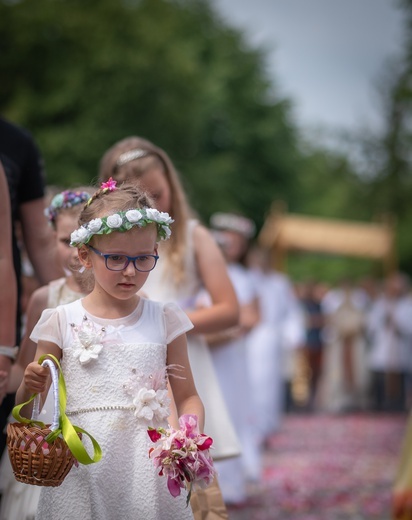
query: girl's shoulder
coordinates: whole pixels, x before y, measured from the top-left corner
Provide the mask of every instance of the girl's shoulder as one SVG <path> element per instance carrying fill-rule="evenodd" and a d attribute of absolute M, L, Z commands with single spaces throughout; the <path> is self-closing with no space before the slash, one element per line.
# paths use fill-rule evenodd
<path fill-rule="evenodd" d="M 51 308 L 52 307 L 56 307 L 60 302 L 60 298 L 61 292 L 66 283 L 66 279 L 67 278 L 63 277 L 52 281 L 47 285 L 48 291 L 48 296 L 47 307 Z"/>
<path fill-rule="evenodd" d="M 38 288 L 33 292 L 30 298 L 28 306 L 28 310 L 33 309 L 46 308 L 47 306 L 50 288 L 49 289 L 49 285 L 45 285 Z"/>
<path fill-rule="evenodd" d="M 36 343 L 41 339 L 55 343 L 60 344 L 59 338 L 61 338 L 71 323 L 78 323 L 83 318 L 83 314 L 81 314 L 81 305 L 79 301 L 76 301 L 71 303 L 58 306 L 54 308 L 45 308 L 42 312 L 40 318 L 30 334 L 30 339 Z"/>
<path fill-rule="evenodd" d="M 140 301 L 138 307 L 140 306 L 141 307 L 141 311 L 140 315 L 144 317 L 149 317 L 155 315 L 157 315 L 161 313 L 161 302 L 154 300 L 153 300 L 146 296 L 140 296 Z"/>
<path fill-rule="evenodd" d="M 167 302 L 162 304 L 162 310 L 163 318 L 166 334 L 166 343 L 169 344 L 179 336 L 187 332 L 193 328 L 193 324 L 187 315 L 176 302 Z"/>
<path fill-rule="evenodd" d="M 50 281 L 46 287 L 47 287 L 50 289 L 54 288 L 58 288 L 65 284 L 66 282 L 66 278 L 64 277 L 63 277 Z"/>
<path fill-rule="evenodd" d="M 215 251 L 215 249 L 220 251 L 215 239 L 209 229 L 201 223 L 196 220 L 192 227 L 191 234 L 194 249 L 198 253 L 199 251 L 204 252 L 210 251 L 211 252 Z"/>
<path fill-rule="evenodd" d="M 58 305 L 53 308 L 45 308 L 42 314 L 49 317 L 54 315 L 63 316 L 68 320 L 69 318 L 84 317 L 84 311 L 80 299 L 75 301 L 68 303 Z"/>
<path fill-rule="evenodd" d="M 186 330 L 193 328 L 192 324 L 186 313 L 182 309 L 176 302 L 161 302 L 142 297 L 143 311 L 147 315 L 151 315 L 161 319 L 166 324 L 166 328 L 172 327 L 176 324 L 184 324 L 188 327 Z"/>
<path fill-rule="evenodd" d="M 158 301 L 150 298 L 141 296 L 142 313 L 152 315 L 161 316 L 168 312 L 167 309 L 174 309 L 176 308 L 181 309 L 178 305 L 173 303 L 167 302 Z"/>

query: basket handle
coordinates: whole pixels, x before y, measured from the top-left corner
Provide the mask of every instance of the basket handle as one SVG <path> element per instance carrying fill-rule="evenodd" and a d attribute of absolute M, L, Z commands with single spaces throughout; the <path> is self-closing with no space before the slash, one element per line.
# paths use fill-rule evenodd
<path fill-rule="evenodd" d="M 53 392 L 54 404 L 53 420 L 49 430 L 53 431 L 59 427 L 59 415 L 60 407 L 59 396 L 58 375 L 58 371 L 53 361 L 49 359 L 45 359 L 41 364 L 41 366 L 47 366 L 50 370 L 52 381 L 52 388 Z M 40 394 L 36 394 L 34 398 L 33 405 L 31 420 L 34 421 L 38 421 L 40 406 Z"/>
<path fill-rule="evenodd" d="M 45 361 L 49 361 L 52 364 L 47 363 L 51 371 L 55 401 L 54 415 L 57 416 L 57 425 L 47 436 L 44 440 L 49 443 L 53 442 L 55 438 L 62 436 L 75 458 L 82 464 L 90 464 L 98 462 L 102 456 L 101 448 L 97 441 L 85 430 L 77 426 L 72 425 L 65 412 L 67 396 L 65 382 L 59 361 L 53 354 L 44 354 L 38 361 L 42 366 Z M 42 428 L 46 427 L 43 423 L 37 420 L 23 418 L 20 414 L 20 410 L 25 406 L 36 399 L 37 394 L 32 394 L 28 401 L 15 406 L 12 411 L 13 417 L 19 422 L 27 424 L 37 424 Z M 90 457 L 78 434 L 80 433 L 88 436 L 93 445 L 94 455 Z M 59 373 L 56 384 L 54 377 L 58 373 L 56 364 L 59 370 Z M 39 405 L 37 405 L 37 412 L 33 412 L 38 415 L 38 411 Z"/>

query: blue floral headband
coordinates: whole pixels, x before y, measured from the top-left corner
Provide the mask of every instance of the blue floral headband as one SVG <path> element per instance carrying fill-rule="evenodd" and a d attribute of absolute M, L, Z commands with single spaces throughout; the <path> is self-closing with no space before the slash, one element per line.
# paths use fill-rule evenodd
<path fill-rule="evenodd" d="M 44 210 L 44 214 L 51 225 L 54 225 L 57 217 L 60 211 L 64 209 L 68 209 L 79 204 L 85 203 L 91 198 L 90 194 L 84 191 L 76 191 L 66 190 L 54 196 L 49 207 Z"/>

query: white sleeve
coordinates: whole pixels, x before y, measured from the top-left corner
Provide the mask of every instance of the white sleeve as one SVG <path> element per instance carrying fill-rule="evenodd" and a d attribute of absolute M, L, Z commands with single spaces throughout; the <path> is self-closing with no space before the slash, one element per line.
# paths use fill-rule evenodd
<path fill-rule="evenodd" d="M 367 313 L 366 322 L 367 331 L 371 338 L 377 331 L 377 330 L 385 326 L 385 306 L 383 300 L 379 299 L 373 303 L 370 309 Z"/>
<path fill-rule="evenodd" d="M 412 322 L 411 318 L 412 314 L 412 299 L 406 298 L 400 302 L 395 310 L 393 318 L 394 318 L 395 326 L 403 336 L 407 336 L 410 338 L 412 335 Z"/>
<path fill-rule="evenodd" d="M 39 320 L 33 329 L 30 335 L 31 340 L 36 343 L 40 340 L 49 341 L 56 344 L 61 348 L 62 344 L 62 330 L 65 330 L 62 326 L 62 319 L 64 319 L 63 312 L 59 312 L 59 308 L 53 309 L 46 309 L 43 311 Z"/>
<path fill-rule="evenodd" d="M 163 308 L 164 318 L 166 330 L 166 338 L 167 344 L 171 343 L 175 339 L 194 327 L 187 315 L 176 303 L 171 302 L 164 304 Z"/>
<path fill-rule="evenodd" d="M 285 316 L 283 322 L 283 346 L 290 349 L 294 349 L 300 347 L 304 343 L 306 335 L 305 318 L 304 312 L 295 293 L 292 285 L 289 280 L 285 280 L 285 295 L 284 295 L 287 307 Z"/>

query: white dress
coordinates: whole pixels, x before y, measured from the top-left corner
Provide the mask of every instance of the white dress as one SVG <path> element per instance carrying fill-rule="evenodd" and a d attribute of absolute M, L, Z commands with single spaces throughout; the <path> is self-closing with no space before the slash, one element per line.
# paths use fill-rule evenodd
<path fill-rule="evenodd" d="M 368 330 L 371 341 L 371 345 L 368 362 L 369 367 L 372 371 L 383 372 L 412 373 L 412 358 L 411 354 L 412 344 L 412 297 L 407 295 L 396 299 L 391 299 L 385 296 L 381 296 L 372 306 L 368 318 Z"/>
<path fill-rule="evenodd" d="M 319 396 L 319 408 L 325 412 L 338 413 L 354 405 L 363 409 L 367 408 L 369 399 L 368 395 L 370 382 L 368 377 L 370 376 L 367 364 L 368 346 L 364 332 L 360 331 L 356 334 L 353 351 L 353 364 L 354 386 L 351 392 L 346 389 L 343 359 L 343 345 L 334 322 L 337 316 L 345 317 L 344 310 L 346 306 L 345 298 L 349 299 L 349 308 L 354 309 L 360 318 L 367 315 L 368 299 L 362 290 L 354 289 L 348 294 L 340 288 L 336 288 L 329 291 L 324 297 L 321 303 L 323 311 L 329 322 L 324 330 L 325 346 Z M 353 311 L 346 313 L 346 320 L 351 324 L 352 320 L 347 317 L 352 315 Z"/>
<path fill-rule="evenodd" d="M 228 503 L 239 503 L 246 499 L 247 494 L 246 485 L 248 479 L 258 481 L 261 476 L 261 459 L 258 446 L 258 438 L 256 428 L 256 417 L 254 412 L 251 392 L 250 375 L 246 357 L 246 335 L 212 348 L 212 358 L 230 415 L 240 439 L 242 452 L 240 457 L 215 462 L 219 478 L 219 482 L 224 500 Z M 256 291 L 248 271 L 241 264 L 228 264 L 228 271 L 240 305 L 249 305 L 256 297 Z"/>
<path fill-rule="evenodd" d="M 240 455 L 240 444 L 223 397 L 212 359 L 209 347 L 203 335 L 188 334 L 188 351 L 192 371 L 197 390 L 205 409 L 205 432 L 213 438 L 213 449 L 211 453 L 214 460 L 219 460 Z M 158 263 L 145 283 L 143 290 L 153 300 L 162 301 L 175 301 L 185 312 L 195 308 L 198 296 L 203 288 L 202 281 L 198 272 L 192 238 L 194 229 L 199 223 L 195 220 L 189 220 L 187 230 L 187 250 L 185 254 L 185 279 L 177 285 L 168 269 L 168 263 L 163 259 L 161 250 Z"/>
<path fill-rule="evenodd" d="M 0 520 L 34 520 L 41 489 L 41 487 L 24 484 L 16 480 L 14 476 L 7 451 L 4 451 L 0 466 L 0 484 L 2 492 L 2 497 L 0 511 Z M 49 283 L 48 288 L 48 295 L 47 308 L 53 308 L 59 305 L 73 302 L 83 296 L 82 294 L 74 291 L 68 287 L 66 278 L 60 278 Z M 40 413 L 39 419 L 46 424 L 52 423 L 53 414 L 53 403 L 52 392 L 50 392 Z M 9 421 L 14 423 L 14 418 L 10 417 Z"/>
<path fill-rule="evenodd" d="M 259 298 L 260 322 L 252 330 L 246 339 L 246 352 L 252 388 L 252 397 L 255 408 L 259 436 L 261 441 L 279 429 L 284 409 L 284 379 L 290 379 L 288 370 L 293 362 L 293 353 L 303 342 L 305 332 L 303 314 L 293 290 L 292 284 L 284 274 L 274 271 L 264 272 L 253 268 L 251 275 Z"/>
<path fill-rule="evenodd" d="M 110 320 L 97 318 L 84 310 L 82 300 L 44 311 L 31 336 L 32 341 L 44 340 L 54 342 L 62 348 L 62 366 L 67 388 L 67 414 L 72 423 L 83 428 L 97 440 L 104 454 L 98 463 L 74 467 L 59 488 L 42 488 L 36 519 L 42 520 L 67 520 L 75 518 L 85 520 L 140 519 L 149 520 L 179 520 L 193 518 L 190 506 L 186 508 L 186 492 L 174 499 L 169 493 L 165 477 L 159 476 L 147 453 L 152 445 L 147 433 L 148 426 L 167 426 L 166 418 L 169 414 L 165 372 L 166 368 L 167 344 L 193 326 L 185 314 L 175 303 L 161 304 L 141 298 L 135 310 L 127 317 Z M 140 396 L 139 389 L 156 390 L 155 397 Z M 149 420 L 150 410 L 156 409 L 155 415 Z"/>

